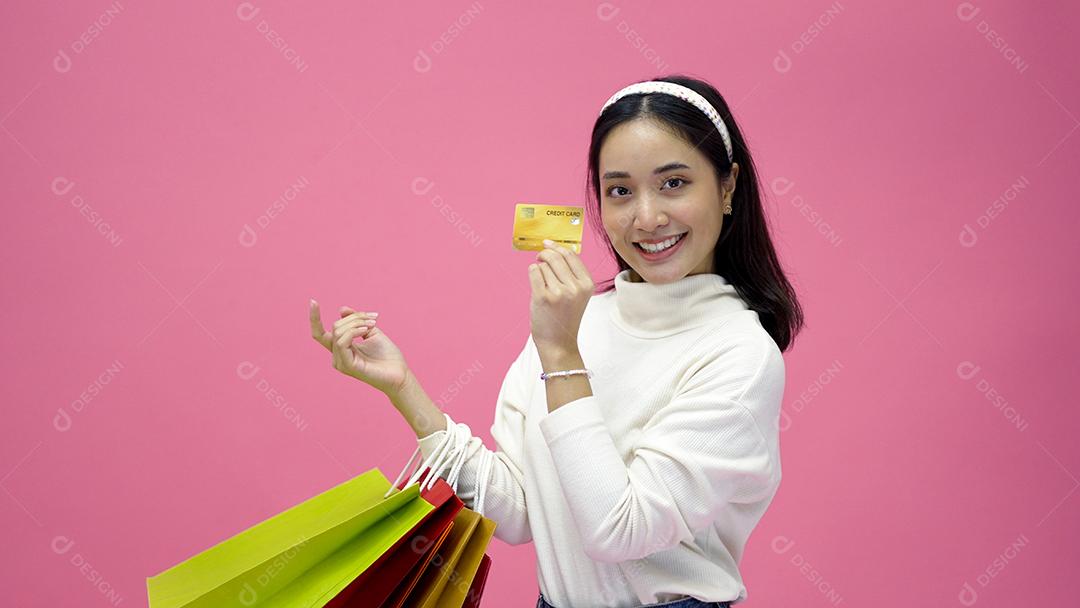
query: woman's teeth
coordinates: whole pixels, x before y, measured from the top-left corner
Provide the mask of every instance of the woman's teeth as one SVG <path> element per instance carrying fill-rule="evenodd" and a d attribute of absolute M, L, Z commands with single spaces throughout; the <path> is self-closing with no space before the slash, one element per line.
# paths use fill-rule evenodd
<path fill-rule="evenodd" d="M 657 244 L 651 244 L 639 242 L 635 243 L 636 246 L 643 249 L 648 252 L 655 253 L 660 252 L 672 246 L 684 237 L 686 233 L 683 233 Z"/>

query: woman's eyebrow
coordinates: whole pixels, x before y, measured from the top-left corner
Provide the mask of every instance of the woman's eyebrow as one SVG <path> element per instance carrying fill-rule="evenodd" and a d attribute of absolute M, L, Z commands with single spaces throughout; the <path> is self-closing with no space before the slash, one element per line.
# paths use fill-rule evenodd
<path fill-rule="evenodd" d="M 665 164 L 653 170 L 653 175 L 658 175 L 671 170 L 680 169 L 690 169 L 689 166 L 681 162 L 676 161 Z M 603 174 L 602 179 L 622 179 L 631 177 L 629 173 L 624 171 L 610 171 Z"/>

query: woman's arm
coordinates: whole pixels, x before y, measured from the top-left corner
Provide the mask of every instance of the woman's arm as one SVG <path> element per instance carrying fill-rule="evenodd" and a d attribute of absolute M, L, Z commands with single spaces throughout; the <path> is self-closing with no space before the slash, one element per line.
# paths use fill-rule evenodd
<path fill-rule="evenodd" d="M 310 301 L 310 328 L 313 338 L 332 354 L 333 367 L 345 374 L 361 380 L 385 393 L 417 436 L 421 451 L 426 459 L 447 433 L 447 422 L 454 423 L 429 398 L 409 368 L 399 349 L 375 324 L 378 313 L 358 311 L 344 305 L 339 311 L 341 316 L 329 332 L 323 326 L 317 301 Z M 495 535 L 511 545 L 532 540 L 523 487 L 523 445 L 525 410 L 529 393 L 526 377 L 532 372 L 535 348 L 530 336 L 504 380 L 498 397 L 492 433 L 498 447 L 492 461 L 485 502 L 485 515 L 497 522 Z M 463 461 L 457 484 L 457 496 L 472 509 L 477 494 L 479 465 L 487 449 L 479 438 L 472 437 L 464 448 L 467 457 Z M 449 475 L 444 470 L 440 476 Z"/>
<path fill-rule="evenodd" d="M 496 447 L 491 451 L 479 437 L 471 436 L 463 449 L 465 454 L 458 478 L 457 496 L 470 508 L 474 508 L 479 484 L 486 483 L 486 495 L 483 514 L 496 522 L 495 536 L 510 544 L 521 544 L 532 540 L 524 489 L 524 447 L 525 415 L 532 386 L 529 380 L 540 374 L 534 361 L 536 351 L 530 336 L 504 378 L 497 397 L 493 424 L 490 429 Z M 418 444 L 425 459 L 433 453 L 449 432 L 446 428 L 447 423 L 458 424 L 448 415 L 441 412 L 425 397 L 412 396 L 407 398 L 402 394 L 402 403 L 410 402 L 398 411 L 418 412 L 415 419 L 407 418 L 419 437 Z M 489 480 L 478 480 L 480 465 L 485 452 L 493 452 Z M 437 412 L 437 418 L 417 425 L 412 420 L 432 416 Z M 444 468 L 439 475 L 445 479 L 450 472 Z M 424 436 L 423 428 L 437 429 Z"/>
<path fill-rule="evenodd" d="M 584 397 L 592 396 L 591 385 L 587 376 L 582 374 L 564 376 L 551 378 L 546 381 L 547 406 L 549 413 L 568 403 Z M 545 348 L 538 351 L 544 372 L 549 372 L 574 369 L 581 369 L 585 366 L 578 348 L 568 349 L 559 349 Z"/>
<path fill-rule="evenodd" d="M 428 396 L 410 369 L 406 374 L 406 379 L 399 390 L 386 393 L 396 410 L 403 416 L 414 432 L 418 439 L 446 429 L 446 422 L 443 413 Z"/>
<path fill-rule="evenodd" d="M 574 521 L 585 544 L 585 553 L 596 561 L 615 562 L 636 559 L 677 546 L 711 524 L 727 503 L 753 503 L 769 498 L 777 489 L 781 475 L 776 424 L 784 386 L 784 363 L 780 352 L 767 334 L 761 333 L 747 336 L 726 336 L 731 341 L 741 341 L 742 345 L 725 344 L 725 357 L 714 356 L 684 382 L 670 403 L 651 418 L 635 441 L 629 466 L 624 462 L 605 424 L 598 396 L 586 396 L 557 409 L 539 423 L 557 470 Z M 618 407 L 633 408 L 635 403 L 621 403 Z"/>
<path fill-rule="evenodd" d="M 417 435 L 420 451 L 426 459 L 448 432 L 447 423 L 455 424 L 430 399 L 412 373 L 399 349 L 375 324 L 378 313 L 358 311 L 346 306 L 339 308 L 341 318 L 335 322 L 332 331 L 327 331 L 322 323 L 318 304 L 313 298 L 310 303 L 310 327 L 313 338 L 333 355 L 332 361 L 335 369 L 365 382 L 383 392 Z M 530 386 L 526 379 L 532 372 L 535 349 L 531 335 L 504 379 L 497 401 L 494 426 L 490 427 L 498 448 L 493 454 L 489 480 L 478 480 L 479 464 L 488 450 L 479 438 L 472 437 L 464 447 L 465 455 L 457 482 L 457 496 L 470 508 L 474 507 L 479 483 L 487 483 L 484 514 L 498 523 L 494 535 L 511 544 L 524 543 L 532 539 L 525 502 L 523 479 L 525 414 Z M 440 477 L 450 473 L 444 470 Z"/>

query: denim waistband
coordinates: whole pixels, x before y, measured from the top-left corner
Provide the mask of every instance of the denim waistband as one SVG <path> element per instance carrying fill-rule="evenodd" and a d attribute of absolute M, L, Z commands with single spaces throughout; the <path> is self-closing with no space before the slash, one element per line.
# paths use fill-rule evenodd
<path fill-rule="evenodd" d="M 670 601 L 669 602 L 657 603 L 640 606 L 637 608 L 730 608 L 730 601 L 721 601 L 709 602 L 690 597 Z M 539 593 L 536 608 L 556 608 L 546 601 L 542 593 Z"/>

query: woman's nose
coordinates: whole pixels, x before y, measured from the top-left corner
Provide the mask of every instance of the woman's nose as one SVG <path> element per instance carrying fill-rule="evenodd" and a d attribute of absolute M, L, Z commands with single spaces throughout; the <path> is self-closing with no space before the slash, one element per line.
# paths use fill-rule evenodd
<path fill-rule="evenodd" d="M 665 225 L 667 222 L 666 214 L 656 202 L 644 196 L 640 201 L 635 211 L 634 220 L 634 228 L 644 232 L 652 233 L 659 227 Z"/>

